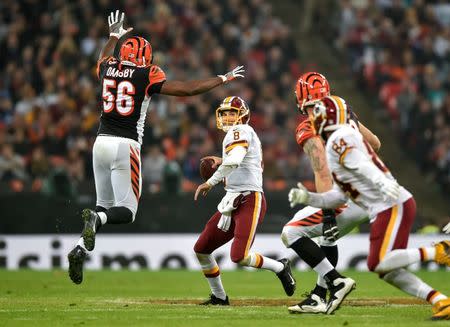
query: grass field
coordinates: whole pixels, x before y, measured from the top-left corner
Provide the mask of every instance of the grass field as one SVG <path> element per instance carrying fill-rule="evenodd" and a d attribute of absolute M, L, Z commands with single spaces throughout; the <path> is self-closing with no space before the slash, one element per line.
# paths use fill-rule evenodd
<path fill-rule="evenodd" d="M 450 321 L 430 321 L 431 306 L 406 295 L 380 280 L 374 274 L 350 271 L 345 273 L 357 281 L 357 288 L 334 315 L 293 315 L 288 313 L 287 305 L 296 303 L 302 293 L 310 290 L 316 280 L 312 272 L 295 272 L 298 284 L 296 294 L 291 298 L 287 298 L 282 291 L 278 280 L 273 274 L 264 271 L 258 272 L 242 271 L 224 272 L 222 276 L 232 307 L 202 307 L 195 304 L 206 298 L 209 292 L 207 285 L 200 272 L 184 271 L 135 272 L 119 271 L 86 272 L 83 284 L 75 285 L 71 283 L 65 271 L 40 272 L 27 270 L 21 271 L 10 271 L 0 270 L 0 326 L 101 326 L 220 326 L 369 326 L 450 326 Z M 450 274 L 444 271 L 434 272 L 420 271 L 419 276 L 445 293 L 450 294 Z"/>

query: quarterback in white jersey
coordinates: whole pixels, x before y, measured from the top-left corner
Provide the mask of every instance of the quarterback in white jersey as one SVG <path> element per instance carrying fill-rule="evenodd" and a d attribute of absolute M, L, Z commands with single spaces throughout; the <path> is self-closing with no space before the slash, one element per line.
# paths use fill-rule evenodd
<path fill-rule="evenodd" d="M 263 191 L 262 171 L 263 173 L 261 142 L 252 127 L 248 125 L 250 117 L 250 110 L 244 100 L 236 96 L 232 96 L 224 99 L 216 112 L 217 127 L 227 133 L 223 142 L 222 158 L 214 157 L 206 157 L 212 159 L 220 166 L 212 176 L 195 191 L 195 201 L 201 193 L 204 197 L 212 187 L 224 181 L 226 194 L 218 205 L 217 210 L 210 219 L 193 247 L 211 290 L 210 298 L 202 304 L 207 305 L 228 305 L 229 301 L 221 282 L 220 270 L 211 252 L 233 239 L 231 247 L 231 260 L 243 266 L 272 270 L 280 280 L 287 295 L 293 295 L 296 285 L 290 269 L 290 264 L 287 259 L 275 260 L 254 252 L 250 252 L 251 247 L 254 240 L 257 226 L 262 222 L 266 211 L 266 203 Z"/>
<path fill-rule="evenodd" d="M 349 125 L 348 110 L 346 106 L 337 106 L 335 101 L 329 97 L 325 97 L 314 106 L 312 122 L 316 131 L 326 142 L 327 161 L 335 183 L 334 188 L 330 191 L 323 193 L 308 192 L 301 184 L 290 196 L 291 202 L 301 203 L 323 208 L 335 208 L 340 206 L 350 199 L 369 213 L 371 224 L 368 264 L 369 270 L 378 273 L 384 280 L 409 294 L 427 301 L 433 305 L 433 319 L 450 319 L 450 299 L 434 289 L 405 269 L 409 264 L 432 260 L 439 264 L 450 266 L 450 241 L 442 241 L 431 247 L 407 249 L 407 243 L 416 212 L 416 205 L 411 193 L 399 185 L 383 163 L 363 139 L 360 133 Z"/>

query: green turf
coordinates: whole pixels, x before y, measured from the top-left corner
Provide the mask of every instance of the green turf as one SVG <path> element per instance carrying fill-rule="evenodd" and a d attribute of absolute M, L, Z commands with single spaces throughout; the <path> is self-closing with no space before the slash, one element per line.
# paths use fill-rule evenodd
<path fill-rule="evenodd" d="M 314 283 L 315 275 L 310 272 L 295 272 L 298 283 L 297 292 L 291 300 L 286 298 L 276 277 L 270 272 L 235 271 L 222 273 L 223 281 L 232 303 L 245 300 L 244 306 L 216 307 L 204 307 L 185 303 L 189 300 L 198 300 L 205 299 L 209 292 L 206 282 L 200 272 L 179 271 L 139 272 L 119 271 L 86 272 L 83 284 L 75 285 L 70 282 L 65 271 L 40 272 L 34 271 L 10 271 L 0 270 L 0 326 L 77 326 L 84 325 L 97 326 L 101 325 L 116 326 L 260 326 L 410 326 L 450 326 L 450 321 L 430 322 L 431 308 L 426 304 L 404 305 L 383 305 L 383 301 L 388 300 L 395 302 L 413 299 L 380 280 L 373 274 L 350 271 L 346 273 L 357 281 L 357 288 L 348 298 L 347 304 L 332 316 L 320 315 L 289 315 L 284 304 L 272 305 L 252 304 L 253 300 L 279 301 L 294 304 L 304 291 L 308 291 Z M 450 293 L 450 274 L 444 271 L 434 272 L 422 272 L 417 273 L 420 277 L 443 292 Z M 380 305 L 361 306 L 363 299 L 380 300 Z M 350 303 L 359 303 L 357 306 Z"/>

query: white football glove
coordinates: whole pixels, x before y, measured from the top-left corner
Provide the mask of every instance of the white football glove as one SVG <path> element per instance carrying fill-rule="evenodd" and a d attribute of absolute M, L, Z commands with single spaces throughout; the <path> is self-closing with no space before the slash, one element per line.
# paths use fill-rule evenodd
<path fill-rule="evenodd" d="M 444 233 L 449 234 L 450 234 L 450 221 L 445 227 L 444 225 L 443 231 Z"/>
<path fill-rule="evenodd" d="M 113 36 L 118 38 L 119 39 L 124 35 L 133 29 L 133 28 L 124 29 L 123 27 L 124 19 L 124 14 L 122 11 L 121 16 L 119 10 L 116 10 L 116 12 L 111 12 L 109 16 L 108 17 L 108 21 L 110 33 L 110 36 Z"/>
<path fill-rule="evenodd" d="M 244 78 L 244 75 L 243 75 L 245 71 L 243 67 L 245 66 L 238 66 L 231 71 L 229 72 L 224 75 L 216 75 L 222 79 L 223 83 L 227 83 L 229 81 L 233 80 L 237 78 Z"/>
<path fill-rule="evenodd" d="M 288 197 L 291 208 L 299 204 L 304 204 L 308 201 L 309 197 L 309 193 L 307 189 L 303 186 L 303 184 L 299 182 L 297 185 L 298 188 L 292 188 L 289 192 Z"/>
<path fill-rule="evenodd" d="M 223 214 L 222 215 L 217 225 L 218 228 L 223 231 L 226 232 L 229 230 L 231 223 L 232 219 L 231 215 L 227 215 Z"/>
<path fill-rule="evenodd" d="M 398 181 L 394 180 L 388 178 L 384 178 L 380 180 L 375 182 L 375 184 L 379 189 L 382 194 L 384 200 L 387 201 L 392 200 L 394 201 L 398 199 L 400 192 L 400 185 L 396 182 Z"/>

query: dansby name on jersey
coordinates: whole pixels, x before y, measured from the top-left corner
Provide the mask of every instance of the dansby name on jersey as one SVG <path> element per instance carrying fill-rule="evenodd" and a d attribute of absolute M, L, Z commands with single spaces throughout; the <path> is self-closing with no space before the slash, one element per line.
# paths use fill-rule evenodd
<path fill-rule="evenodd" d="M 126 68 L 122 70 L 118 70 L 118 69 L 113 67 L 109 67 L 106 72 L 106 76 L 111 77 L 115 77 L 132 78 L 135 71 L 135 69 L 127 68 Z"/>

